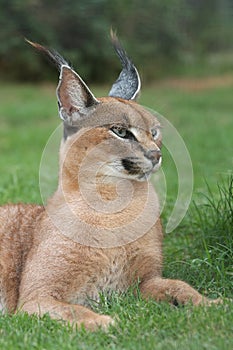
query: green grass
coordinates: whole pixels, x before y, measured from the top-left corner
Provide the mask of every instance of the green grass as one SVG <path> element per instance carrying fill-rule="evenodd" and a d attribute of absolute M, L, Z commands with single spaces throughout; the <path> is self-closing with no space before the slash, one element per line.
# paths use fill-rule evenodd
<path fill-rule="evenodd" d="M 205 308 L 194 308 L 190 306 L 183 308 L 178 308 L 172 307 L 166 304 L 157 304 L 152 301 L 145 302 L 130 295 L 124 297 L 114 296 L 111 301 L 111 306 L 105 305 L 100 306 L 100 310 L 112 315 L 116 314 L 118 319 L 118 325 L 110 329 L 108 333 L 101 332 L 89 333 L 84 330 L 78 331 L 74 331 L 70 327 L 64 326 L 46 316 L 41 319 L 34 317 L 29 318 L 26 314 L 15 315 L 11 317 L 7 316 L 3 316 L 0 320 L 1 337 L 0 338 L 0 348 L 9 350 L 22 349 L 43 349 L 50 350 L 63 349 L 67 350 L 76 349 L 129 349 L 133 350 L 172 349 L 219 349 L 223 350 L 228 349 L 232 349 L 232 342 L 231 335 L 232 331 L 233 315 L 226 306 Z"/>
<path fill-rule="evenodd" d="M 164 276 L 174 278 L 180 278 L 190 283 L 201 292 L 212 297 L 221 296 L 233 297 L 233 275 L 232 266 L 233 260 L 232 181 L 233 143 L 232 131 L 233 127 L 232 109 L 233 111 L 232 86 L 214 87 L 210 89 L 190 91 L 160 84 L 143 90 L 140 102 L 156 110 L 169 119 L 182 136 L 190 153 L 193 164 L 194 176 L 194 190 L 191 208 L 183 221 L 175 231 L 166 235 L 164 245 Z M 214 306 L 209 308 L 188 306 L 175 308 L 164 303 L 158 304 L 152 301 L 143 301 L 140 296 L 136 296 L 130 291 L 124 295 L 113 295 L 109 301 L 102 297 L 100 305 L 93 305 L 98 312 L 110 314 L 118 320 L 116 327 L 112 327 L 108 333 L 100 331 L 91 334 L 83 330 L 77 331 L 52 320 L 47 316 L 40 319 L 21 314 L 11 316 L 5 315 L 0 317 L 0 350 L 59 349 L 127 349 L 175 349 L 184 350 L 188 349 L 229 350 L 233 348 L 233 302 L 225 301 L 224 305 Z M 49 136 L 59 123 L 55 97 L 55 86 L 9 85 L 1 85 L 0 90 L 0 167 L 1 171 L 0 188 L 0 203 L 11 202 L 34 202 L 41 203 L 38 181 L 38 170 L 43 149 Z M 165 148 L 163 168 L 167 182 L 167 202 L 162 218 L 165 224 L 176 197 L 177 189 L 177 181 L 175 165 Z M 97 96 L 107 94 L 107 89 L 95 88 Z"/>

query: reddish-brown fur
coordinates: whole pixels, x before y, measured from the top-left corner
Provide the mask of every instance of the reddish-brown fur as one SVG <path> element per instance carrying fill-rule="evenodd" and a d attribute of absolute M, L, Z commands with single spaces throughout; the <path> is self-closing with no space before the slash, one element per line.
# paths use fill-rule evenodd
<path fill-rule="evenodd" d="M 155 143 L 150 134 L 150 130 L 153 125 L 158 125 L 156 118 L 134 102 L 111 98 L 102 98 L 93 113 L 92 121 L 97 118 L 99 125 L 84 128 L 78 133 L 71 136 L 60 146 L 60 168 L 58 189 L 50 199 L 46 208 L 34 205 L 7 205 L 0 208 L 0 308 L 10 312 L 20 310 L 41 315 L 48 312 L 51 317 L 79 325 L 83 324 L 88 329 L 93 330 L 100 326 L 105 328 L 113 322 L 112 317 L 96 314 L 88 308 L 90 299 L 98 300 L 98 292 L 126 291 L 128 287 L 138 282 L 142 294 L 145 298 L 152 297 L 157 301 L 166 300 L 183 304 L 191 301 L 194 305 L 209 304 L 219 300 L 208 300 L 183 281 L 162 278 L 162 242 L 163 236 L 159 218 L 148 229 L 145 223 L 158 213 L 158 201 L 143 214 L 142 233 L 134 238 L 134 228 L 125 231 L 122 239 L 118 242 L 110 241 L 109 234 L 114 227 L 123 227 L 140 214 L 145 204 L 145 199 L 154 193 L 152 186 L 134 179 L 128 179 L 133 189 L 133 198 L 127 207 L 114 213 L 97 211 L 87 204 L 80 190 L 84 182 L 93 183 L 93 174 L 86 171 L 83 177 L 79 177 L 82 162 L 88 158 L 91 150 L 107 140 L 110 146 L 119 141 L 119 150 L 112 148 L 104 149 L 98 156 L 111 160 L 111 152 L 121 155 L 125 148 L 121 148 L 121 140 L 115 139 L 101 120 L 111 119 L 109 124 L 127 118 L 135 128 L 141 123 L 138 135 L 140 145 L 147 149 L 160 148 L 161 137 Z M 108 204 L 117 197 L 116 182 L 115 178 L 110 176 L 109 182 L 104 182 L 106 169 L 94 173 L 97 191 Z M 87 232 L 81 227 L 84 222 L 102 233 L 93 237 L 90 230 L 90 245 L 82 244 L 82 239 L 87 240 Z M 132 145 L 134 154 L 143 157 L 137 145 Z M 69 88 L 66 86 L 60 86 L 60 90 Z M 94 157 L 89 160 L 94 162 L 98 160 Z"/>

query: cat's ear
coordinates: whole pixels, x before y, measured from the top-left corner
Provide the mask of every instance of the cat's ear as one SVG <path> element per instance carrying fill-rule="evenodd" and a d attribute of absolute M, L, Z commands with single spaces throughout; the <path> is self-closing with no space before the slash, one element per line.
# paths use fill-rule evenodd
<path fill-rule="evenodd" d="M 108 95 L 114 97 L 119 97 L 123 99 L 130 100 L 136 100 L 137 97 L 140 91 L 141 85 L 140 77 L 138 72 L 136 68 L 132 62 L 127 55 L 126 51 L 122 47 L 115 33 L 111 30 L 111 38 L 113 46 L 121 62 L 122 66 L 122 70 L 118 78 L 114 83 Z"/>
<path fill-rule="evenodd" d="M 57 89 L 57 94 L 59 109 L 59 113 L 61 118 L 64 122 L 70 126 L 75 126 L 79 120 L 88 115 L 99 102 L 84 82 L 76 72 L 66 65 L 61 66 L 60 78 L 59 83 Z"/>
<path fill-rule="evenodd" d="M 68 63 L 59 53 L 52 49 L 49 49 L 37 43 L 32 42 L 26 39 L 27 42 L 39 51 L 46 55 L 56 66 L 60 72 L 60 76 L 59 83 L 57 89 L 57 94 L 59 109 L 60 118 L 64 121 L 64 125 L 67 130 L 73 128 L 75 132 L 77 122 L 90 113 L 93 108 L 99 103 L 87 86 L 77 73 L 72 69 Z"/>

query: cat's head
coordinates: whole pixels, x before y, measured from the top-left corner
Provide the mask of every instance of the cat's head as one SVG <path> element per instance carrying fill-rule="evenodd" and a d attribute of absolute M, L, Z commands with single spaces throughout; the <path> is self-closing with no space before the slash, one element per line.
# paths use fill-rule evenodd
<path fill-rule="evenodd" d="M 110 178 L 126 178 L 131 180 L 144 181 L 161 166 L 161 138 L 160 125 L 155 115 L 135 102 L 141 86 L 139 75 L 137 70 L 121 46 L 116 36 L 112 34 L 113 45 L 122 63 L 122 71 L 111 89 L 108 97 L 96 98 L 81 78 L 59 54 L 32 42 L 31 45 L 46 53 L 56 64 L 60 71 L 60 77 L 57 89 L 57 94 L 59 109 L 59 113 L 64 125 L 64 136 L 61 148 L 61 156 L 63 167 L 69 177 L 74 178 L 82 165 L 88 178 L 88 168 L 95 167 L 95 176 L 102 176 Z"/>

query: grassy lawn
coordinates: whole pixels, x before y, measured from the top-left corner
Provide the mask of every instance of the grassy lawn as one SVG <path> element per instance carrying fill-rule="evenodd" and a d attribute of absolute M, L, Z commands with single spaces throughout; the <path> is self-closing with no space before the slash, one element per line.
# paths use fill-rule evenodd
<path fill-rule="evenodd" d="M 227 79 L 227 83 L 202 85 L 198 80 L 188 84 L 162 83 L 144 89 L 139 103 L 156 110 L 167 118 L 175 127 L 183 138 L 192 160 L 194 176 L 193 200 L 189 211 L 179 227 L 165 236 L 164 249 L 164 276 L 182 279 L 190 283 L 202 293 L 211 297 L 224 296 L 233 299 L 233 202 L 232 187 L 233 143 L 233 101 L 232 96 L 233 80 Z M 117 325 L 107 333 L 100 331 L 91 334 L 84 331 L 76 331 L 46 317 L 39 319 L 22 314 L 10 316 L 0 316 L 0 349 L 6 350 L 57 349 L 61 350 L 78 349 L 152 349 L 185 349 L 231 350 L 233 346 L 233 303 L 226 300 L 223 305 L 207 308 L 201 307 L 195 308 L 190 305 L 185 307 L 173 307 L 164 303 L 158 304 L 152 301 L 144 302 L 139 295 L 135 298 L 130 290 L 126 295 L 113 295 L 110 302 L 103 297 L 100 305 L 92 306 L 101 313 L 107 313 L 118 319 Z M 42 151 L 50 135 L 59 124 L 55 96 L 55 86 L 9 85 L 2 83 L 0 87 L 0 204 L 8 202 L 41 202 L 38 180 L 38 172 Z M 177 192 L 176 168 L 168 151 L 164 148 L 163 167 L 167 184 L 167 201 L 163 214 L 163 220 L 165 224 L 175 201 Z M 96 96 L 107 95 L 107 89 L 95 88 Z"/>

